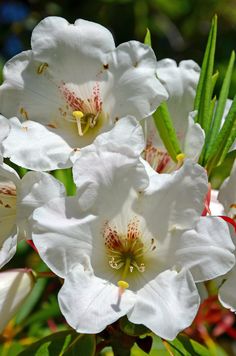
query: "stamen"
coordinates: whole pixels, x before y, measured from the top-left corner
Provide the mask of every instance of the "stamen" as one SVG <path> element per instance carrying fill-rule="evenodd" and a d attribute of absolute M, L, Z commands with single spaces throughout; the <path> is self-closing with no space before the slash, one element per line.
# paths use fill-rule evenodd
<path fill-rule="evenodd" d="M 93 113 L 85 114 L 81 111 L 73 111 L 72 115 L 75 118 L 78 130 L 79 136 L 84 136 L 90 128 L 94 128 L 97 122 L 97 120 L 99 113 L 96 114 L 98 115 L 91 114 Z M 82 126 L 83 124 L 83 128 Z"/>
<path fill-rule="evenodd" d="M 177 155 L 176 158 L 178 162 L 182 162 L 185 158 L 185 154 L 183 153 L 181 153 Z"/>
<path fill-rule="evenodd" d="M 127 257 L 129 258 L 126 258 L 125 264 L 122 274 L 121 278 L 124 280 L 124 278 L 125 280 L 130 269 L 131 262 L 131 258 Z"/>
<path fill-rule="evenodd" d="M 81 120 L 84 116 L 83 112 L 81 111 L 73 111 L 72 114 L 76 120 L 77 128 L 78 128 L 78 132 L 79 136 L 83 136 L 84 134 L 82 130 L 81 121 Z"/>
<path fill-rule="evenodd" d="M 184 153 L 179 153 L 176 157 L 178 163 L 177 164 L 178 169 L 180 167 L 181 167 L 182 164 L 185 158 L 186 157 Z"/>
<path fill-rule="evenodd" d="M 129 288 L 129 284 L 125 281 L 121 280 L 117 282 L 117 284 L 120 288 L 125 289 Z"/>

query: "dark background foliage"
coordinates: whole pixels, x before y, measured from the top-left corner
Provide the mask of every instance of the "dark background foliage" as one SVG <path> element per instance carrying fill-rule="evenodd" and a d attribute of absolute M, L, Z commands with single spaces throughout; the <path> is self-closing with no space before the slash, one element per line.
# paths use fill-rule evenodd
<path fill-rule="evenodd" d="M 65 17 L 70 23 L 78 18 L 82 18 L 99 23 L 107 27 L 112 31 L 117 44 L 132 39 L 143 41 L 147 27 L 151 31 L 154 49 L 159 60 L 165 57 L 173 58 L 178 61 L 191 58 L 201 65 L 203 53 L 212 16 L 217 13 L 219 17 L 219 25 L 216 60 L 216 69 L 220 70 L 220 79 L 223 78 L 225 68 L 231 51 L 235 48 L 236 30 L 236 0 L 230 0 L 141 0 L 60 0 L 55 1 L 35 0 L 24 1 L 20 0 L 1 0 L 0 5 L 0 23 L 1 27 L 0 48 L 1 62 L 3 63 L 14 55 L 23 50 L 30 48 L 30 40 L 31 32 L 35 25 L 43 18 L 50 15 Z M 232 97 L 236 90 L 236 72 L 234 72 L 233 82 L 230 95 Z"/>

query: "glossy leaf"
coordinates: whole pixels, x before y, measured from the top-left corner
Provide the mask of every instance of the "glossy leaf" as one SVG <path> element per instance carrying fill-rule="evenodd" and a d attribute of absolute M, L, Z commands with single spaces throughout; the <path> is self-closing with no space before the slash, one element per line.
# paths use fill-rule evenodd
<path fill-rule="evenodd" d="M 236 138 L 236 97 L 235 95 L 233 102 L 224 122 L 223 126 L 220 131 L 213 145 L 211 155 L 208 160 L 206 166 L 208 173 L 211 174 L 213 168 L 222 163 L 226 156 L 229 150 Z"/>
<path fill-rule="evenodd" d="M 194 105 L 194 109 L 198 111 L 198 112 L 195 118 L 196 122 L 200 124 L 203 129 L 204 129 L 206 136 L 210 128 L 211 118 L 209 114 L 210 108 L 210 104 L 212 96 L 213 88 L 215 84 L 215 79 L 213 75 L 214 61 L 216 43 L 217 29 L 217 16 L 215 15 L 213 19 L 204 56 L 198 85 L 196 93 Z"/>
<path fill-rule="evenodd" d="M 146 30 L 146 34 L 144 40 L 144 44 L 149 45 L 151 47 L 152 47 L 151 36 L 151 34 L 148 28 Z"/>
<path fill-rule="evenodd" d="M 148 328 L 141 324 L 134 324 L 129 321 L 126 316 L 124 317 L 122 317 L 119 321 L 120 329 L 126 334 L 132 336 L 138 336 L 146 334 L 151 332 Z"/>
<path fill-rule="evenodd" d="M 158 107 L 156 111 L 153 115 L 155 125 L 164 144 L 169 154 L 173 160 L 173 161 L 177 162 L 176 156 L 180 153 L 181 153 L 181 150 L 179 142 L 174 128 L 173 123 L 168 110 L 167 104 L 164 102 Z"/>
<path fill-rule="evenodd" d="M 231 82 L 232 73 L 233 71 L 235 59 L 235 52 L 233 51 L 230 58 L 228 66 L 222 86 L 220 93 L 219 99 L 217 104 L 213 122 L 211 130 L 205 159 L 207 160 L 211 154 L 212 148 L 220 128 L 223 115 L 225 108 L 226 102 L 228 98 L 229 90 Z"/>
<path fill-rule="evenodd" d="M 96 347 L 96 340 L 95 335 L 83 334 L 79 334 L 73 341 L 65 351 L 64 353 L 63 351 L 63 356 L 75 356 L 82 355 L 91 356 L 95 355 Z"/>
<path fill-rule="evenodd" d="M 209 178 L 211 185 L 213 189 L 219 189 L 219 188 L 225 179 L 229 176 L 233 165 L 236 158 L 236 150 L 235 150 L 228 152 L 222 164 L 218 166 L 213 169 L 211 174 Z"/>
<path fill-rule="evenodd" d="M 77 333 L 71 330 L 67 330 L 61 332 L 55 333 L 44 338 L 34 343 L 28 347 L 23 351 L 19 353 L 19 356 L 27 356 L 31 355 L 38 356 L 56 356 L 63 355 L 63 353 L 68 347 L 74 341 L 78 335 Z"/>

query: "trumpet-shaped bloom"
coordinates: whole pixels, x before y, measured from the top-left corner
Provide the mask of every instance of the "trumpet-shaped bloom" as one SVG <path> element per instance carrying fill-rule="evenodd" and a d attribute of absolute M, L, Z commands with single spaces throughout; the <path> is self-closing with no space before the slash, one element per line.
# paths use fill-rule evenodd
<path fill-rule="evenodd" d="M 5 80 L 0 90 L 0 100 L 1 112 L 8 117 L 16 116 L 20 119 L 10 119 L 11 127 L 10 135 L 4 144 L 4 155 L 19 165 L 36 170 L 47 170 L 72 166 L 69 155 L 75 150 L 90 144 L 99 133 L 109 130 L 117 120 L 128 114 L 141 119 L 151 114 L 161 102 L 167 98 L 167 92 L 155 75 L 156 71 L 156 61 L 154 53 L 151 48 L 136 41 L 132 41 L 119 45 L 116 49 L 111 33 L 101 25 L 80 19 L 73 24 L 69 24 L 65 19 L 58 17 L 48 17 L 40 22 L 33 31 L 31 42 L 32 50 L 24 52 L 16 56 L 7 63 L 4 68 L 4 76 Z M 18 144 L 12 148 L 13 143 L 17 140 Z"/>
<path fill-rule="evenodd" d="M 199 125 L 194 123 L 195 112 L 192 111 L 196 89 L 199 78 L 200 67 L 193 61 L 189 60 L 181 61 L 178 67 L 174 60 L 169 59 L 165 59 L 157 62 L 157 75 L 169 94 L 167 104 L 182 150 L 186 157 L 193 159 L 196 163 L 198 159 L 204 143 L 204 132 Z M 165 148 L 159 135 L 152 119 L 146 121 L 147 137 L 147 145 L 145 151 L 145 159 L 150 163 L 154 170 L 160 173 L 173 171 L 176 167 L 175 163 L 171 158 Z"/>
<path fill-rule="evenodd" d="M 1 314 L 0 323 L 0 332 L 1 334 L 7 324 L 19 309 L 33 288 L 34 284 L 34 278 L 31 271 L 27 270 L 8 270 L 10 271 L 0 272 L 0 316 Z"/>
<path fill-rule="evenodd" d="M 158 174 L 146 164 L 141 167 L 138 153 L 143 143 L 138 137 L 140 128 L 135 129 L 135 121 L 131 119 L 125 135 L 133 142 L 136 136 L 135 151 L 126 156 L 122 154 L 128 145 L 125 138 L 115 141 L 114 131 L 101 135 L 93 144 L 80 152 L 79 164 L 75 163 L 74 174 L 78 188 L 78 197 L 54 199 L 34 211 L 32 218 L 32 238 L 42 258 L 56 274 L 66 279 L 59 295 L 60 307 L 69 324 L 79 332 L 92 333 L 99 332 L 125 314 L 131 322 L 145 325 L 163 338 L 173 339 L 179 331 L 190 325 L 198 309 L 199 297 L 195 283 L 213 278 L 226 272 L 233 266 L 235 260 L 233 252 L 234 246 L 230 238 L 227 225 L 223 220 L 213 217 L 201 217 L 206 192 L 208 187 L 205 169 L 187 160 L 181 169 L 172 174 Z M 124 122 L 114 128 L 120 130 Z M 113 138 L 108 146 L 109 138 Z"/>
<path fill-rule="evenodd" d="M 225 213 L 232 219 L 236 222 L 236 163 L 235 163 L 232 170 L 230 177 L 226 179 L 221 188 L 220 189 L 218 198 L 220 202 L 224 207 Z M 226 281 L 223 284 L 219 290 L 219 298 L 223 306 L 230 309 L 232 311 L 236 312 L 236 295 L 235 291 L 236 279 L 236 265 L 225 277 Z M 231 231 L 232 239 L 236 246 L 236 234 L 232 227 Z"/>
<path fill-rule="evenodd" d="M 4 116 L 0 115 L 0 156 L 2 156 L 3 151 L 2 144 L 3 140 L 8 136 L 10 129 L 10 125 L 8 121 Z"/>
<path fill-rule="evenodd" d="M 2 162 L 0 164 L 0 268 L 8 262 L 12 258 L 15 253 L 18 241 L 31 238 L 28 222 L 29 217 L 35 208 L 48 201 L 48 199 L 64 195 L 64 187 L 54 178 L 48 174 L 39 172 L 28 172 L 21 180 L 17 173 L 10 167 Z"/>

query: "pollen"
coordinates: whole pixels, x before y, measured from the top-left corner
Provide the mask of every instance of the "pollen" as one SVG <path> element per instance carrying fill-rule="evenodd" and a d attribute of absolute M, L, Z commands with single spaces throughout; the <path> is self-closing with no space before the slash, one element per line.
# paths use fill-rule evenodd
<path fill-rule="evenodd" d="M 43 73 L 48 67 L 48 63 L 43 63 L 39 65 L 37 69 L 37 74 L 43 74 Z"/>
<path fill-rule="evenodd" d="M 73 111 L 72 115 L 74 116 L 77 121 L 79 119 L 80 120 L 84 115 L 82 111 Z"/>
<path fill-rule="evenodd" d="M 117 274 L 120 274 L 120 278 L 117 283 L 122 293 L 125 289 L 129 288 L 129 283 L 126 281 L 137 272 L 144 273 L 146 269 L 147 256 L 156 249 L 156 240 L 152 237 L 144 238 L 140 224 L 139 218 L 136 216 L 129 221 L 126 229 L 126 233 L 120 233 L 114 225 L 106 222 L 104 226 L 103 234 L 109 266 L 113 269 L 117 270 Z"/>
<path fill-rule="evenodd" d="M 178 163 L 182 163 L 183 162 L 185 158 L 185 154 L 183 153 L 179 153 L 176 157 L 176 158 L 178 162 Z"/>
<path fill-rule="evenodd" d="M 129 284 L 125 281 L 121 280 L 117 282 L 117 284 L 120 288 L 125 289 L 129 288 Z"/>

